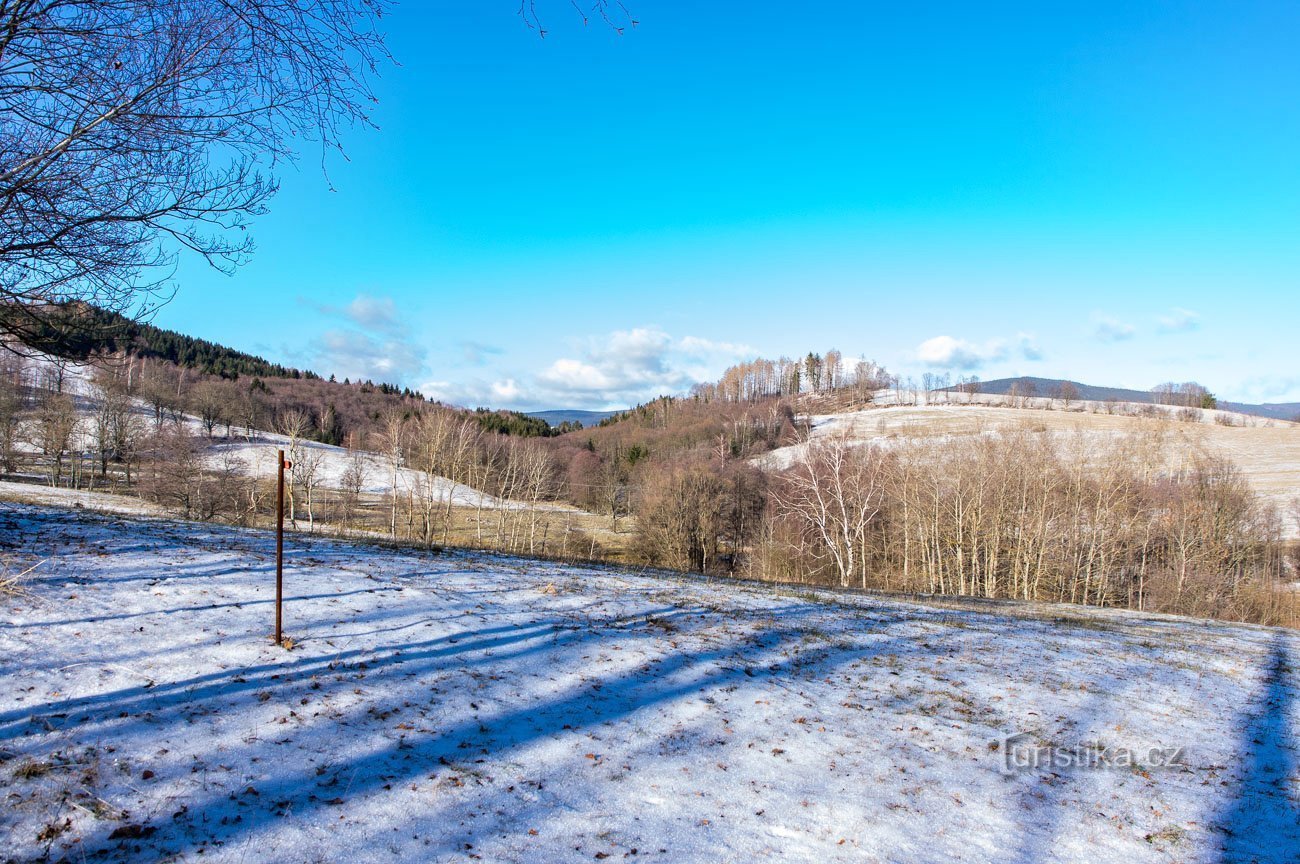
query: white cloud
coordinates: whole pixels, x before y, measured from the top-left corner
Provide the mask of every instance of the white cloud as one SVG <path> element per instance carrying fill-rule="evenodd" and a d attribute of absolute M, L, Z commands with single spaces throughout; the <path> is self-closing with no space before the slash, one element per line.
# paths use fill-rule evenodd
<path fill-rule="evenodd" d="M 300 297 L 300 303 L 350 326 L 329 329 L 311 342 L 303 353 L 305 364 L 326 374 L 414 387 L 429 398 L 456 405 L 522 408 L 622 408 L 664 395 L 685 392 L 696 382 L 716 379 L 727 366 L 757 353 L 750 346 L 692 335 L 676 337 L 655 326 L 640 326 L 579 340 L 570 351 L 536 370 L 502 369 L 503 348 L 467 339 L 453 344 L 463 359 L 464 377 L 433 371 L 426 363 L 426 351 L 412 337 L 399 308 L 392 299 L 361 293 L 342 306 L 320 304 Z"/>
<path fill-rule="evenodd" d="M 458 381 L 431 380 L 421 383 L 416 389 L 429 399 L 451 405 L 470 408 L 478 407 L 507 408 L 527 407 L 526 389 L 512 377 L 493 381 L 477 378 Z"/>
<path fill-rule="evenodd" d="M 726 367 L 756 352 L 742 344 L 716 341 L 696 336 L 675 337 L 657 327 L 647 326 L 615 331 L 581 341 L 572 355 L 557 357 L 534 376 L 506 378 L 495 382 L 479 381 L 456 388 L 444 387 L 436 391 L 464 404 L 490 404 L 503 407 L 548 408 L 564 407 L 585 408 L 627 407 L 663 395 L 683 392 L 698 381 L 716 379 Z"/>
<path fill-rule="evenodd" d="M 1037 361 L 1043 359 L 1043 352 L 1034 333 L 1018 332 L 1014 340 L 996 338 L 980 343 L 947 335 L 941 335 L 925 340 L 916 348 L 916 356 L 925 365 L 934 368 L 969 371 L 979 369 L 987 364 L 1005 360 L 1015 355 L 1029 361 Z"/>
<path fill-rule="evenodd" d="M 1234 401 L 1258 402 L 1262 403 L 1277 402 L 1284 403 L 1300 401 L 1300 376 L 1274 375 L 1266 375 L 1248 378 L 1240 382 L 1234 390 L 1235 396 Z"/>
<path fill-rule="evenodd" d="M 562 358 L 555 361 L 538 376 L 539 381 L 550 387 L 575 392 L 596 392 L 608 390 L 617 386 L 614 380 L 594 365 L 571 358 Z M 619 384 L 626 383 L 620 380 Z"/>
<path fill-rule="evenodd" d="M 1017 334 L 1016 341 L 1017 349 L 1023 359 L 1031 361 L 1037 361 L 1042 360 L 1044 355 L 1035 335 L 1031 333 L 1021 332 Z"/>
<path fill-rule="evenodd" d="M 1200 317 L 1198 313 L 1184 308 L 1175 307 L 1167 314 L 1157 318 L 1157 324 L 1161 332 L 1168 333 L 1177 333 L 1193 331 L 1200 327 Z"/>
<path fill-rule="evenodd" d="M 344 306 L 319 303 L 309 299 L 300 297 L 298 302 L 311 308 L 324 315 L 344 320 L 366 331 L 391 334 L 397 336 L 407 333 L 408 328 L 401 318 L 398 308 L 391 297 L 376 297 L 364 293 L 360 293 Z"/>
<path fill-rule="evenodd" d="M 439 380 L 426 381 L 418 387 L 428 397 L 455 405 L 505 407 L 526 410 L 549 408 L 584 408 L 599 409 L 630 406 L 664 395 L 683 392 L 698 381 L 716 379 L 727 366 L 754 352 L 746 346 L 691 336 L 676 338 L 659 328 L 647 326 L 612 332 L 580 341 L 572 355 L 557 357 L 534 375 L 504 375 L 494 379 L 480 377 L 457 381 Z"/>
<path fill-rule="evenodd" d="M 972 370 L 977 369 L 987 363 L 1005 359 L 1009 353 L 1005 340 L 998 339 L 990 340 L 983 345 L 945 335 L 940 335 L 922 342 L 917 349 L 917 357 L 928 366 L 949 369 Z"/>
<path fill-rule="evenodd" d="M 403 384 L 423 369 L 425 351 L 405 340 L 393 338 L 386 339 L 351 330 L 329 330 L 311 343 L 309 350 L 313 358 L 312 366 L 323 374 L 334 374 L 340 378 L 363 379 L 396 384 Z"/>
<path fill-rule="evenodd" d="M 677 342 L 677 347 L 682 353 L 694 356 L 724 355 L 737 358 L 757 356 L 757 351 L 751 347 L 741 343 L 719 342 L 692 336 L 686 336 Z"/>
<path fill-rule="evenodd" d="M 440 380 L 428 380 L 421 383 L 415 388 L 428 399 L 459 407 L 476 407 L 491 405 L 492 383 L 479 380 L 458 381 Z"/>
<path fill-rule="evenodd" d="M 490 345 L 467 340 L 460 343 L 462 354 L 466 362 L 477 366 L 486 364 L 490 358 L 504 353 L 503 349 Z"/>
<path fill-rule="evenodd" d="M 399 317 L 396 306 L 391 297 L 379 298 L 360 293 L 342 311 L 349 319 L 364 329 L 394 333 L 405 332 L 405 326 Z"/>
<path fill-rule="evenodd" d="M 425 349 L 412 340 L 409 330 L 392 298 L 360 293 L 344 306 L 317 303 L 301 297 L 298 301 L 322 314 L 352 325 L 350 329 L 329 329 L 308 344 L 306 353 L 312 368 L 323 374 L 333 374 L 340 378 L 368 380 L 405 386 L 424 370 Z"/>
<path fill-rule="evenodd" d="M 1113 343 L 1130 339 L 1135 335 L 1136 330 L 1132 325 L 1109 316 L 1099 316 L 1095 318 L 1092 332 L 1094 337 L 1100 341 Z"/>
<path fill-rule="evenodd" d="M 519 399 L 523 394 L 523 390 L 514 379 L 507 379 L 493 383 L 491 389 L 495 402 L 509 404 Z"/>
<path fill-rule="evenodd" d="M 596 400 L 607 404 L 647 398 L 683 389 L 691 383 L 689 376 L 677 362 L 681 347 L 670 335 L 658 329 L 643 327 L 625 331 L 614 331 L 603 337 L 589 341 L 580 358 L 566 357 L 557 359 L 537 376 L 539 390 L 554 398 L 585 401 Z M 692 342 L 692 349 L 697 353 L 703 341 Z"/>

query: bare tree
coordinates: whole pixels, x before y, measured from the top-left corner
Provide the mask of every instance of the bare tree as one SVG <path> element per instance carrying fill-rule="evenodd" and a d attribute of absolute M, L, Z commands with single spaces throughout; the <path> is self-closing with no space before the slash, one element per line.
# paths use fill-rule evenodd
<path fill-rule="evenodd" d="M 150 361 L 143 364 L 137 394 L 153 411 L 155 432 L 160 431 L 164 421 L 169 416 L 178 417 L 180 404 L 177 393 L 181 385 L 178 369 L 162 362 Z"/>
<path fill-rule="evenodd" d="M 863 587 L 1131 607 L 1274 624 L 1295 623 L 1298 605 L 1285 570 L 1282 520 L 1273 507 L 1259 500 L 1236 468 L 1222 457 L 1191 451 L 1182 467 L 1170 467 L 1168 433 L 1154 427 L 1101 442 L 1083 435 L 1061 436 L 1021 431 L 942 442 L 923 440 L 895 445 L 886 456 L 863 448 L 848 452 L 839 441 L 818 442 L 783 476 L 777 476 L 768 519 L 749 572 L 763 577 L 849 583 L 851 561 L 856 565 L 856 582 Z"/>
<path fill-rule="evenodd" d="M 380 416 L 380 428 L 377 434 L 377 447 L 384 456 L 390 469 L 390 533 L 394 540 L 397 536 L 397 517 L 399 498 L 399 476 L 404 463 L 404 455 L 409 435 L 407 412 L 396 406 L 391 406 Z"/>
<path fill-rule="evenodd" d="M 874 361 L 859 359 L 855 365 L 853 372 L 853 383 L 858 399 L 863 402 L 869 401 L 873 398 L 875 391 L 888 386 L 889 382 L 889 374 Z"/>
<path fill-rule="evenodd" d="M 308 530 L 314 532 L 316 495 L 320 485 L 321 470 L 325 460 L 325 452 L 318 447 L 304 445 L 297 448 L 296 457 L 292 459 L 292 486 L 303 490 L 308 520 Z"/>
<path fill-rule="evenodd" d="M 190 407 L 198 416 L 205 429 L 208 439 L 213 438 L 216 427 L 224 422 L 228 423 L 232 408 L 232 399 L 227 384 L 217 380 L 205 380 L 197 384 L 190 393 Z"/>
<path fill-rule="evenodd" d="M 859 579 L 865 588 L 869 532 L 883 505 L 885 474 L 882 455 L 873 449 L 858 445 L 844 435 L 810 440 L 775 489 L 775 495 L 781 506 L 810 532 L 814 539 L 815 557 L 827 559 L 833 564 L 841 586 L 846 587 Z"/>
<path fill-rule="evenodd" d="M 980 378 L 976 375 L 972 375 L 968 377 L 959 377 L 957 380 L 957 391 L 965 396 L 965 402 L 968 404 L 973 401 L 973 396 L 981 392 L 981 383 Z"/>
<path fill-rule="evenodd" d="M 25 365 L 22 357 L 0 353 L 0 470 L 10 474 L 17 470 L 17 459 L 21 425 L 21 420 L 25 399 Z"/>
<path fill-rule="evenodd" d="M 537 550 L 537 535 L 542 513 L 542 503 L 552 497 L 554 484 L 554 470 L 548 452 L 537 439 L 526 439 L 512 448 L 511 458 L 520 462 L 520 468 L 522 500 L 527 504 L 528 536 L 528 552 L 533 555 Z"/>
<path fill-rule="evenodd" d="M 141 473 L 141 494 L 149 500 L 166 507 L 173 508 L 189 518 L 202 509 L 201 503 L 204 493 L 202 448 L 188 428 L 177 425 L 157 430 L 151 438 L 149 452 Z"/>
<path fill-rule="evenodd" d="M 627 506 L 627 483 L 628 479 L 627 466 L 617 445 L 611 454 L 607 455 L 601 467 L 601 476 L 599 494 L 601 506 L 610 517 L 610 530 L 618 531 L 618 519 Z"/>
<path fill-rule="evenodd" d="M 10 474 L 14 473 L 18 467 L 17 461 L 20 425 L 19 396 L 0 381 L 0 470 Z"/>
<path fill-rule="evenodd" d="M 98 455 L 100 480 L 106 479 L 110 463 L 124 464 L 126 479 L 129 486 L 131 468 L 142 433 L 140 418 L 134 413 L 127 377 L 119 366 L 103 365 L 96 368 L 95 383 L 98 390 L 98 402 L 91 418 L 93 441 Z"/>
<path fill-rule="evenodd" d="M 340 486 L 342 493 L 342 506 L 345 523 L 350 523 L 354 517 L 360 502 L 360 496 L 367 483 L 367 466 L 364 452 L 349 446 L 347 457 L 347 464 L 341 475 Z"/>
<path fill-rule="evenodd" d="M 258 428 L 259 422 L 263 414 L 263 407 L 254 388 L 255 384 L 247 387 L 239 387 L 234 397 L 233 403 L 230 409 L 233 420 L 244 429 L 244 438 L 251 442 L 254 430 Z"/>
<path fill-rule="evenodd" d="M 1012 383 L 1008 390 L 1008 398 L 1012 407 L 1024 409 L 1033 407 L 1032 401 L 1038 391 L 1033 381 L 1019 380 Z"/>
<path fill-rule="evenodd" d="M 832 348 L 826 352 L 823 363 L 826 390 L 834 390 L 843 386 L 843 359 L 842 354 L 839 350 Z"/>
<path fill-rule="evenodd" d="M 1193 381 L 1180 383 L 1166 382 L 1158 385 L 1151 390 L 1153 401 L 1159 404 L 1182 407 L 1199 408 L 1207 408 L 1211 409 L 1217 407 L 1217 400 L 1205 386 Z"/>
<path fill-rule="evenodd" d="M 74 404 L 69 395 L 47 391 L 42 395 L 33 427 L 35 443 L 48 460 L 50 486 L 58 486 L 62 480 L 67 458 L 72 448 L 78 425 L 78 419 Z"/>
<path fill-rule="evenodd" d="M 1300 578 L 1300 543 L 1292 539 L 1289 555 L 1292 572 L 1291 576 L 1293 580 Z M 1296 528 L 1300 530 L 1300 496 L 1291 500 L 1288 509 L 1288 514 Z"/>
<path fill-rule="evenodd" d="M 936 386 L 937 376 L 933 373 L 927 372 L 922 375 L 921 382 L 921 387 L 925 394 L 927 403 L 932 401 L 931 393 Z"/>
<path fill-rule="evenodd" d="M 291 523 L 296 526 L 296 498 L 293 493 L 294 487 L 300 487 L 305 481 L 313 479 L 320 462 L 308 460 L 304 440 L 312 427 L 312 420 L 309 412 L 301 408 L 291 407 L 280 412 L 276 419 L 276 432 L 285 438 L 286 457 L 292 465 L 289 480 L 289 516 Z"/>
<path fill-rule="evenodd" d="M 442 476 L 450 449 L 449 442 L 453 434 L 454 418 L 450 412 L 434 410 L 419 415 L 413 425 L 411 437 L 412 467 L 422 471 L 414 488 L 413 503 L 419 504 L 422 527 L 422 537 L 426 545 L 431 545 L 436 528 L 435 522 L 442 514 L 442 494 L 450 497 L 451 492 Z"/>
<path fill-rule="evenodd" d="M 244 475 L 243 464 L 233 454 L 225 453 L 214 460 L 210 459 L 201 440 L 184 424 L 165 427 L 153 437 L 150 455 L 141 473 L 141 493 L 148 499 L 178 511 L 186 518 L 205 520 L 232 518 L 243 523 L 255 510 L 242 507 L 242 501 L 255 502 L 255 497 L 249 490 L 257 484 Z"/>
<path fill-rule="evenodd" d="M 370 124 L 373 74 L 387 55 L 377 26 L 389 0 L 333 0 L 322 4 L 291 0 L 61 0 L 57 2 L 11 2 L 0 2 L 0 312 L 0 332 L 29 337 L 41 334 L 57 306 L 76 300 L 119 311 L 147 309 L 165 290 L 177 252 L 188 248 L 222 270 L 238 266 L 253 249 L 246 222 L 263 211 L 278 186 L 271 172 L 310 141 L 324 154 L 339 149 L 343 129 Z"/>
<path fill-rule="evenodd" d="M 1063 409 L 1068 410 L 1073 402 L 1077 401 L 1079 397 L 1079 391 L 1076 385 L 1069 381 L 1062 381 L 1055 389 L 1055 397 L 1061 401 Z"/>
<path fill-rule="evenodd" d="M 413 425 L 410 445 L 413 467 L 423 472 L 416 493 L 420 504 L 425 543 L 432 543 L 435 521 L 440 522 L 444 543 L 448 542 L 455 502 L 455 484 L 469 482 L 479 433 L 477 424 L 456 412 L 435 407 L 422 413 Z"/>

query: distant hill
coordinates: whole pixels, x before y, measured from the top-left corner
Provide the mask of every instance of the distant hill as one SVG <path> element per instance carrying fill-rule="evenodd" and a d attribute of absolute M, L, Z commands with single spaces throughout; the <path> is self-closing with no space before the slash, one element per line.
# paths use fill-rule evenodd
<path fill-rule="evenodd" d="M 536 412 L 529 412 L 525 415 L 543 420 L 552 427 L 557 427 L 564 422 L 575 423 L 582 423 L 584 427 L 590 427 L 609 417 L 623 412 L 619 411 L 592 411 L 572 409 L 554 409 Z"/>
<path fill-rule="evenodd" d="M 1074 386 L 1080 399 L 1098 401 L 1116 400 L 1121 402 L 1154 403 L 1156 397 L 1149 391 L 1091 385 L 1064 379 L 1049 379 L 1025 376 L 980 382 L 979 392 L 1006 395 L 1014 385 L 1023 394 L 1030 393 L 1042 397 L 1053 396 L 1062 385 L 1068 383 Z M 1300 416 L 1300 403 L 1274 403 L 1254 404 L 1219 400 L 1218 405 L 1220 409 L 1251 415 L 1284 420 L 1293 420 Z"/>
<path fill-rule="evenodd" d="M 313 372 L 273 363 L 263 358 L 216 343 L 159 327 L 83 303 L 69 303 L 48 308 L 37 324 L 26 324 L 22 332 L 28 348 L 78 362 L 100 354 L 109 355 L 121 352 L 135 357 L 160 360 L 226 379 L 236 379 L 242 376 L 311 380 L 319 377 Z M 0 318 L 17 313 L 11 308 L 0 310 Z"/>
<path fill-rule="evenodd" d="M 1152 393 L 1148 391 L 1091 385 L 1065 379 L 1050 379 L 1026 376 L 1015 378 L 1008 378 L 980 382 L 978 391 L 983 393 L 1007 395 L 1014 386 L 1021 395 L 1032 395 L 1042 397 L 1054 396 L 1062 385 L 1069 384 L 1075 388 L 1079 399 L 1099 401 L 1112 400 L 1126 402 L 1151 403 L 1155 401 Z"/>
<path fill-rule="evenodd" d="M 1277 419 L 1294 421 L 1300 418 L 1300 402 L 1255 404 L 1239 403 L 1220 400 L 1218 404 L 1221 409 L 1235 411 L 1240 413 Z"/>

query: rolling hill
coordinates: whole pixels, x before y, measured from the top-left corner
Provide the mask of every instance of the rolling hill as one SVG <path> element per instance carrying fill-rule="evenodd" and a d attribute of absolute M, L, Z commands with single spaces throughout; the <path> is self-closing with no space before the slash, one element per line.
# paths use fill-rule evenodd
<path fill-rule="evenodd" d="M 1202 411 L 1198 422 L 1177 422 L 1171 416 L 1147 418 L 1129 413 L 1107 413 L 1096 404 L 1078 403 L 1081 410 L 1051 410 L 1014 408 L 1004 404 L 989 404 L 984 400 L 998 399 L 997 394 L 979 394 L 974 404 L 903 405 L 811 417 L 811 438 L 845 435 L 863 444 L 886 448 L 921 439 L 946 441 L 1022 429 L 1058 436 L 1080 435 L 1099 444 L 1129 432 L 1165 436 L 1169 461 L 1174 464 L 1200 449 L 1228 457 L 1240 470 L 1255 492 L 1287 514 L 1300 498 L 1300 426 L 1282 421 L 1209 410 Z M 776 469 L 791 464 L 807 444 L 793 444 L 760 456 L 755 462 Z M 1300 538 L 1300 523 L 1286 518 L 1283 529 L 1289 537 Z"/>
<path fill-rule="evenodd" d="M 608 411 L 595 411 L 572 409 L 553 409 L 534 412 L 527 412 L 526 416 L 543 420 L 552 427 L 557 427 L 566 422 L 571 423 L 580 423 L 585 427 L 590 427 L 609 417 L 622 413 L 623 409 Z"/>
<path fill-rule="evenodd" d="M 1156 403 L 1154 395 L 1149 391 L 1086 384 L 1066 379 L 1053 379 L 1023 376 L 1016 378 L 1006 378 L 980 382 L 978 391 L 989 394 L 1008 395 L 1015 387 L 1022 395 L 1029 393 L 1043 397 L 1058 393 L 1062 385 L 1073 385 L 1078 398 L 1100 402 Z M 1245 414 L 1283 420 L 1294 420 L 1300 417 L 1300 402 L 1257 404 L 1220 400 L 1218 406 L 1223 409 Z"/>

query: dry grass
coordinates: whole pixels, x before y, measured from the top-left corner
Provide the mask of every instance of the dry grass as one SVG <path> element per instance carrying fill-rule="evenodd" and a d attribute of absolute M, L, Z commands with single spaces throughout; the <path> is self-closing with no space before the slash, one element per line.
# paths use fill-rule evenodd
<path fill-rule="evenodd" d="M 547 557 L 565 557 L 577 559 L 598 559 L 624 563 L 632 562 L 632 548 L 635 537 L 635 519 L 623 515 L 612 528 L 610 518 L 562 505 L 549 504 L 538 512 L 536 530 L 531 550 L 526 535 L 519 536 L 515 545 L 501 550 Z M 455 547 L 497 549 L 498 515 L 497 511 L 458 506 L 452 508 L 450 525 L 445 535 L 447 545 Z M 322 528 L 356 530 L 380 536 L 389 536 L 390 504 L 385 497 L 364 495 L 358 507 L 349 514 L 328 510 L 320 522 Z M 398 541 L 420 544 L 419 524 L 412 526 L 414 534 L 409 532 L 405 511 L 398 515 Z M 444 533 L 440 522 L 435 532 L 434 545 L 444 545 Z M 306 521 L 299 519 L 298 529 L 306 530 Z"/>
<path fill-rule="evenodd" d="M 0 556 L 0 596 L 13 596 L 25 593 L 22 583 L 25 578 L 46 562 L 41 560 L 24 568 L 13 556 Z"/>

